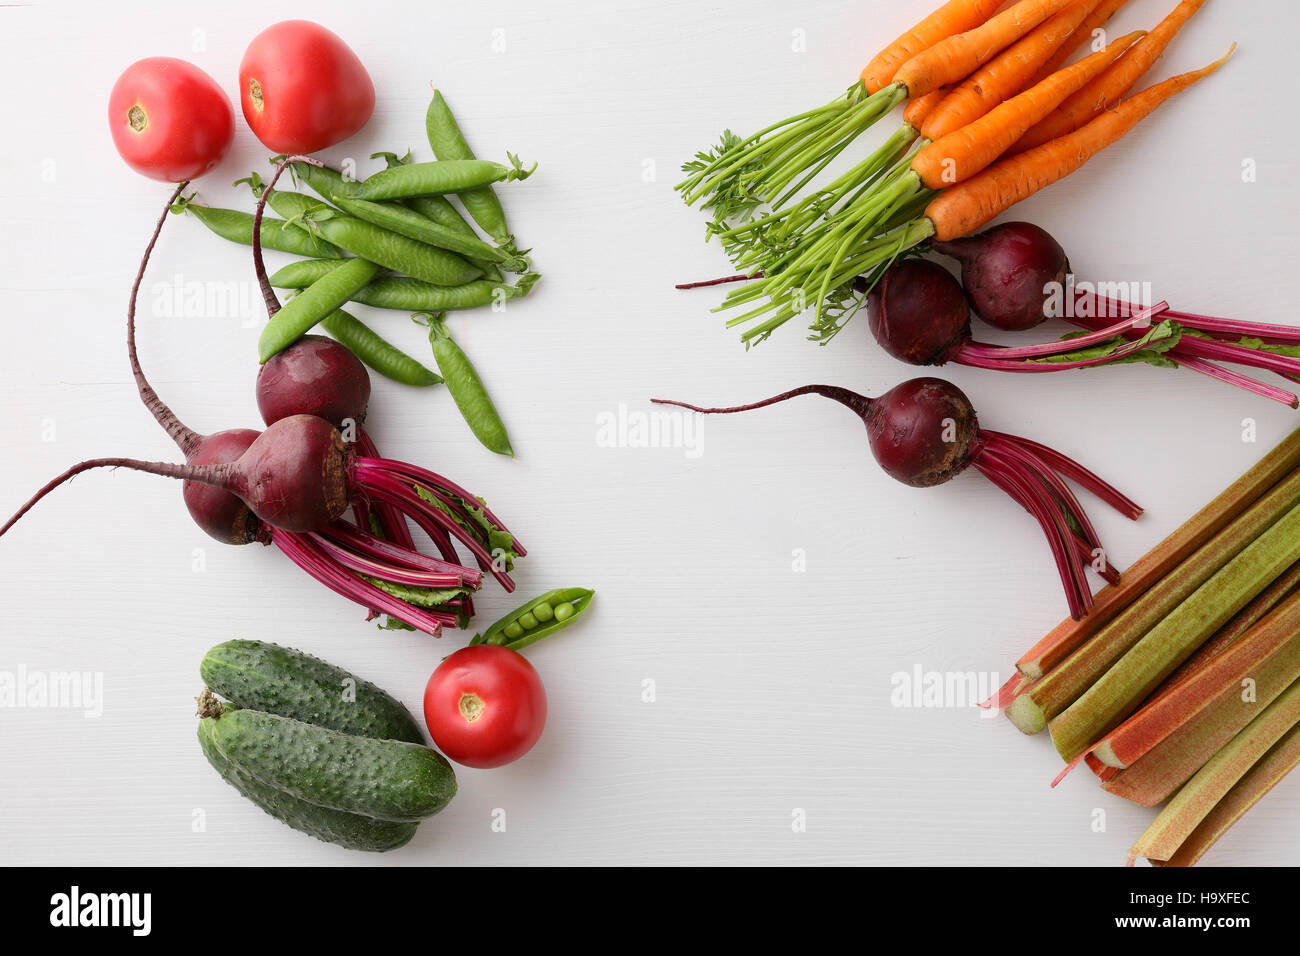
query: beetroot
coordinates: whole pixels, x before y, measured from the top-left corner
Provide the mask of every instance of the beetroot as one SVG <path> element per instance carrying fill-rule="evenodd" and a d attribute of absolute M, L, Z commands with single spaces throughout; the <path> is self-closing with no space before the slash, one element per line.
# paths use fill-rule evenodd
<path fill-rule="evenodd" d="M 970 310 L 960 285 L 947 271 L 937 264 L 922 259 L 906 259 L 891 266 L 868 296 L 867 303 L 869 328 L 879 344 L 892 356 L 913 365 L 941 365 L 953 357 L 970 338 Z"/>
<path fill-rule="evenodd" d="M 229 492 L 213 486 L 191 481 L 185 481 L 182 491 L 186 506 L 193 520 L 208 534 L 222 543 L 241 545 L 265 539 L 266 533 L 261 523 L 242 500 Z M 237 460 L 261 433 L 251 429 L 231 429 L 206 436 L 201 442 L 196 452 L 188 457 L 188 463 L 194 465 L 223 464 Z"/>
<path fill-rule="evenodd" d="M 327 337 L 307 334 L 268 360 L 259 370 L 255 390 L 259 411 L 268 425 L 290 415 L 309 414 L 322 418 L 341 429 L 364 423 L 371 391 L 371 382 L 365 366 L 347 347 Z"/>
<path fill-rule="evenodd" d="M 293 413 L 285 396 L 295 390 L 281 385 L 267 389 L 281 392 L 280 416 L 262 432 L 239 428 L 203 436 L 184 425 L 149 385 L 137 357 L 134 322 L 140 284 L 167 213 L 165 209 L 154 229 L 132 287 L 127 316 L 128 357 L 142 401 L 186 456 L 185 465 L 108 457 L 80 463 L 46 485 L 0 529 L 2 535 L 43 496 L 78 473 L 98 467 L 125 467 L 184 480 L 186 506 L 203 531 L 228 544 L 272 543 L 317 580 L 349 599 L 435 635 L 447 624 L 465 625 L 471 606 L 468 593 L 481 585 L 483 572 L 459 565 L 451 539 L 460 540 L 510 591 L 514 586 L 507 573 L 512 559 L 526 552 L 479 499 L 430 471 L 378 457 L 367 438 L 360 457 L 334 425 L 318 415 Z M 331 389 L 328 374 L 285 379 L 306 382 L 333 399 L 315 406 L 321 412 L 361 421 L 369 396 L 368 374 L 343 346 L 318 348 L 309 343 L 304 349 L 330 355 L 319 364 L 349 372 Z M 430 534 L 444 554 L 443 561 L 425 556 L 403 541 L 387 541 L 340 519 L 350 503 L 361 509 L 373 493 L 400 522 L 408 513 Z M 169 200 L 168 209 L 187 184 L 182 183 Z"/>
<path fill-rule="evenodd" d="M 1071 269 L 1065 251 L 1046 230 L 1027 222 L 1011 222 L 998 225 L 980 234 L 948 242 L 931 243 L 934 250 L 961 262 L 962 283 L 972 308 L 986 322 L 1004 330 L 1017 331 L 1034 327 L 1048 318 L 1046 306 L 1053 290 L 1062 290 Z"/>
<path fill-rule="evenodd" d="M 864 422 L 873 454 L 884 470 L 898 481 L 916 487 L 929 487 L 948 481 L 972 465 L 1028 510 L 1046 534 L 1074 619 L 1080 619 L 1093 604 L 1085 574 L 1089 564 L 1108 582 L 1118 581 L 1118 574 L 1109 563 L 1089 519 L 1064 479 L 1069 478 L 1133 520 L 1143 510 L 1093 473 L 1067 457 L 1029 440 L 982 429 L 969 399 L 958 387 L 938 378 L 919 378 L 908 381 L 873 399 L 843 388 L 825 385 L 807 385 L 749 405 L 709 409 L 675 401 L 653 399 L 656 403 L 674 405 L 702 413 L 734 413 L 765 407 L 800 395 L 815 394 L 837 401 L 854 411 Z"/>

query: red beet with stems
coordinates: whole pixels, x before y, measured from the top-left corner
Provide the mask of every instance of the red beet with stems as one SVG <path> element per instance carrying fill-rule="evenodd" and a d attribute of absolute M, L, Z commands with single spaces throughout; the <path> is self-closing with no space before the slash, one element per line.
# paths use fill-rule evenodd
<path fill-rule="evenodd" d="M 1220 363 L 1236 364 L 1278 374 L 1290 384 L 1300 379 L 1300 357 L 1278 352 L 1300 346 L 1300 328 L 1220 318 L 1173 310 L 1164 302 L 1152 309 L 1100 296 L 1081 283 L 1076 286 L 1064 249 L 1048 232 L 1029 223 L 1010 222 L 953 242 L 931 244 L 934 250 L 961 262 L 963 285 L 972 306 L 982 319 L 1000 328 L 1014 330 L 1032 327 L 1048 316 L 1050 303 L 1060 303 L 1060 318 L 1085 330 L 1087 334 L 1045 345 L 1011 349 L 971 344 L 954 360 L 996 370 L 1049 371 L 1100 364 L 1140 352 L 1148 336 L 1150 319 L 1158 314 L 1163 340 L 1160 353 L 1165 361 L 1290 406 L 1300 406 L 1300 400 L 1295 393 L 1223 367 Z M 1127 340 L 1110 353 L 1088 362 L 1059 361 L 1059 357 L 1076 350 L 1114 340 Z M 1006 367 L 1015 361 L 1036 367 Z"/>
<path fill-rule="evenodd" d="M 324 418 L 296 411 L 294 405 L 325 411 L 351 409 L 362 420 L 369 394 L 368 374 L 351 353 L 335 342 L 328 362 L 310 360 L 320 347 L 307 343 L 301 364 L 323 369 L 348 367 L 361 373 L 335 381 L 317 376 L 313 381 L 292 377 L 266 390 L 281 399 L 265 432 L 237 428 L 204 437 L 185 426 L 149 385 L 136 355 L 134 320 L 140 284 L 168 211 L 164 210 L 151 236 L 131 291 L 127 326 L 128 356 L 142 401 L 187 457 L 185 465 L 120 458 L 96 459 L 80 463 L 46 485 L 0 529 L 1 536 L 41 498 L 76 474 L 98 467 L 124 467 L 182 479 L 187 509 L 204 531 L 227 544 L 274 543 L 302 568 L 338 593 L 436 635 L 444 624 L 463 623 L 469 610 L 468 591 L 480 585 L 483 573 L 457 565 L 450 539 L 455 536 L 510 590 L 514 584 L 484 546 L 494 532 L 509 539 L 514 556 L 525 552 L 478 499 L 430 471 L 369 455 L 359 460 L 338 429 Z M 339 519 L 351 502 L 363 508 L 370 484 L 396 517 L 409 512 L 452 558 L 440 561 L 421 554 L 411 545 L 382 539 Z M 466 594 L 430 608 L 417 607 L 385 590 L 385 585 Z M 168 202 L 168 208 L 186 185 L 182 183 Z"/>
<path fill-rule="evenodd" d="M 1085 570 L 1091 565 L 1108 583 L 1118 581 L 1118 574 L 1109 563 L 1092 524 L 1065 479 L 1077 483 L 1132 520 L 1141 515 L 1142 509 L 1092 472 L 1058 452 L 1026 439 L 982 429 L 969 399 L 959 388 L 939 378 L 910 379 L 875 399 L 830 385 L 808 385 L 744 406 L 707 408 L 659 398 L 652 401 L 710 414 L 727 414 L 757 409 L 803 395 L 816 394 L 847 406 L 863 420 L 874 457 L 885 471 L 900 482 L 916 487 L 931 487 L 950 480 L 972 465 L 1018 502 L 1038 521 L 1048 540 L 1065 591 L 1071 615 L 1079 620 L 1093 604 Z"/>
<path fill-rule="evenodd" d="M 1118 326 L 1104 327 L 1070 340 L 1025 347 L 1006 347 L 978 342 L 972 339 L 969 294 L 945 268 L 931 261 L 905 258 L 888 268 L 867 297 L 868 326 L 876 340 L 887 353 L 911 365 L 934 366 L 952 363 L 993 370 L 1027 373 L 1053 372 L 1105 364 L 1146 348 L 1150 340 L 1143 334 L 1132 342 L 1116 343 L 1117 336 L 1132 329 L 1151 329 L 1150 319 L 1168 307 L 1163 303 L 1125 318 Z M 1101 354 L 1069 358 L 1071 353 L 1109 342 L 1115 345 Z M 1015 313 L 1024 314 L 1025 306 L 1023 301 L 1014 306 Z M 1022 278 L 1016 286 L 1022 292 L 1029 284 Z"/>

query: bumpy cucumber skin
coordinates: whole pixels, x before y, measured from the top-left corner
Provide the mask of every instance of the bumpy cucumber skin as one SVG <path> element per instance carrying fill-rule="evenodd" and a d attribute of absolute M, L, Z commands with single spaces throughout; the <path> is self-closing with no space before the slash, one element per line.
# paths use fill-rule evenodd
<path fill-rule="evenodd" d="M 383 852 L 403 846 L 413 838 L 417 828 L 417 823 L 386 821 L 315 805 L 260 782 L 229 761 L 216 745 L 213 732 L 216 719 L 208 717 L 201 720 L 198 729 L 200 745 L 208 761 L 221 776 L 245 797 L 272 816 L 293 828 L 325 842 L 336 844 L 348 849 L 373 852 Z"/>
<path fill-rule="evenodd" d="M 250 710 L 230 709 L 213 721 L 212 735 L 215 745 L 226 758 L 257 780 L 313 804 L 385 820 L 411 822 L 437 813 L 455 796 L 457 784 L 450 764 L 438 753 L 426 747 L 402 741 L 373 739 L 342 733 L 286 717 Z"/>
<path fill-rule="evenodd" d="M 403 704 L 377 686 L 309 654 L 272 643 L 248 640 L 232 640 L 210 648 L 200 666 L 200 674 L 209 688 L 239 708 L 266 712 L 325 727 L 342 733 L 425 744 L 419 724 Z M 344 700 L 345 681 L 355 683 L 355 700 Z"/>

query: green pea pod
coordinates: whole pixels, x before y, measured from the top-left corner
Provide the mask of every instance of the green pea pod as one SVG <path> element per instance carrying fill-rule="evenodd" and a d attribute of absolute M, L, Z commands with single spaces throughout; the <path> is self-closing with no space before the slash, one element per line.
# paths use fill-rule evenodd
<path fill-rule="evenodd" d="M 339 259 L 343 257 L 340 250 L 296 225 L 272 218 L 264 217 L 260 227 L 261 244 L 264 248 L 312 257 Z M 172 211 L 190 213 L 214 233 L 227 240 L 251 246 L 252 238 L 253 215 L 239 210 L 211 207 L 187 201 L 178 202 Z"/>
<path fill-rule="evenodd" d="M 436 158 L 440 160 L 469 160 L 475 158 L 455 118 L 440 91 L 435 91 L 426 114 L 426 131 L 428 140 Z M 460 197 L 470 215 L 487 233 L 499 242 L 509 242 L 511 237 L 503 207 L 493 188 L 489 185 L 460 193 Z"/>
<path fill-rule="evenodd" d="M 526 295 L 540 276 L 535 273 L 526 273 L 513 285 L 481 280 L 454 287 L 437 286 L 404 277 L 386 276 L 376 279 L 355 294 L 354 301 L 375 307 L 418 312 L 437 312 L 473 309 Z"/>
<path fill-rule="evenodd" d="M 485 160 L 443 160 L 392 167 L 376 173 L 364 180 L 352 194 L 352 198 L 375 201 L 462 192 L 493 183 L 527 178 L 533 170 L 524 170 L 513 156 L 511 166 Z"/>
<path fill-rule="evenodd" d="M 381 268 L 377 264 L 361 258 L 346 259 L 340 267 L 311 285 L 281 308 L 263 330 L 259 342 L 259 356 L 262 363 L 295 341 L 347 302 L 354 293 L 377 275 Z"/>
<path fill-rule="evenodd" d="M 346 214 L 331 206 L 300 193 L 274 190 L 267 200 L 276 212 L 288 219 L 300 223 L 312 233 L 347 251 L 385 267 L 436 285 L 457 286 L 471 281 L 481 276 L 481 271 L 454 253 L 404 236 Z"/>
<path fill-rule="evenodd" d="M 470 238 L 478 238 L 476 233 L 447 198 L 441 195 L 411 197 L 403 201 L 408 208 L 438 224 Z M 389 167 L 409 164 L 412 160 L 409 150 L 402 158 L 391 152 L 383 152 L 372 154 L 371 158 L 384 158 Z M 484 271 L 484 277 L 491 280 L 501 280 L 501 274 L 491 262 L 470 257 L 469 260 Z"/>
<path fill-rule="evenodd" d="M 268 278 L 273 288 L 283 288 L 298 289 L 305 288 L 324 276 L 334 271 L 344 264 L 342 260 L 322 259 L 306 259 L 290 263 L 278 270 Z"/>
<path fill-rule="evenodd" d="M 431 386 L 442 382 L 442 378 L 409 355 L 392 345 L 359 320 L 343 310 L 337 310 L 322 320 L 321 325 L 333 337 L 347 347 L 368 366 L 386 377 L 403 384 L 419 387 Z"/>
<path fill-rule="evenodd" d="M 333 201 L 339 208 L 355 217 L 412 239 L 454 252 L 470 258 L 490 261 L 499 264 L 509 272 L 523 273 L 528 267 L 528 261 L 511 250 L 492 245 L 476 237 L 468 237 L 450 228 L 443 226 L 404 206 L 391 203 L 379 203 L 336 196 Z"/>
<path fill-rule="evenodd" d="M 426 315 L 429 331 L 429 337 L 435 359 L 448 390 L 472 432 L 484 446 L 495 453 L 514 457 L 506 429 L 479 375 L 469 359 L 451 337 L 442 319 L 433 315 Z"/>
<path fill-rule="evenodd" d="M 522 605 L 495 622 L 484 632 L 471 639 L 470 644 L 502 645 L 514 650 L 518 650 L 571 625 L 587 610 L 594 596 L 594 590 L 581 588 L 564 588 L 550 591 Z"/>
<path fill-rule="evenodd" d="M 329 167 L 303 163 L 296 163 L 291 166 L 292 173 L 299 181 L 303 182 L 324 199 L 332 201 L 337 197 L 348 197 L 358 185 L 356 180 L 346 179 L 340 172 Z M 275 157 L 276 162 L 283 157 Z"/>
<path fill-rule="evenodd" d="M 441 312 L 477 308 L 526 295 L 541 276 L 536 273 L 526 273 L 513 285 L 481 279 L 455 287 L 440 286 L 407 277 L 381 275 L 353 294 L 352 301 L 370 306 L 408 312 Z M 345 260 L 303 260 L 286 265 L 269 277 L 274 288 L 304 288 L 339 268 Z"/>

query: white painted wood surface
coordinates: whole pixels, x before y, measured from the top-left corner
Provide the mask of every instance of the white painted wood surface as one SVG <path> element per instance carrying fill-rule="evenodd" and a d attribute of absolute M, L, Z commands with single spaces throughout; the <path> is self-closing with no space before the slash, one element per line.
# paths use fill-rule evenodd
<path fill-rule="evenodd" d="M 807 400 L 749 416 L 705 421 L 697 458 L 680 448 L 602 447 L 600 416 L 644 412 L 652 395 L 731 403 L 817 380 L 878 392 L 910 376 L 854 325 L 826 350 L 805 342 L 797 322 L 747 355 L 711 312 L 718 290 L 675 293 L 672 282 L 723 273 L 727 262 L 672 191 L 678 164 L 728 125 L 743 132 L 829 99 L 851 81 L 867 55 L 926 12 L 931 2 L 727 2 L 409 3 L 390 13 L 319 0 L 309 14 L 342 35 L 372 71 L 379 103 L 367 129 L 324 155 L 334 161 L 410 146 L 421 154 L 429 80 L 443 88 L 481 156 L 515 151 L 542 164 L 534 179 L 502 190 L 514 227 L 545 276 L 533 295 L 501 313 L 458 314 L 450 324 L 498 398 L 520 458 L 499 460 L 475 445 L 443 391 L 415 392 L 376 380 L 370 424 L 386 452 L 442 470 L 486 496 L 530 546 L 518 576 L 521 597 L 571 583 L 597 587 L 597 605 L 585 625 L 529 652 L 550 690 L 550 724 L 534 753 L 505 770 L 460 772 L 461 795 L 405 849 L 377 858 L 318 843 L 265 816 L 216 778 L 194 742 L 197 664 L 209 645 L 237 636 L 282 641 L 355 669 L 417 707 L 430 670 L 465 639 L 378 632 L 270 549 L 219 547 L 188 522 L 175 484 L 129 472 L 88 474 L 54 495 L 0 543 L 0 670 L 101 672 L 103 716 L 37 707 L 0 710 L 0 844 L 9 863 L 666 863 L 1117 864 L 1153 814 L 1102 793 L 1085 772 L 1049 791 L 1059 763 L 1049 745 L 968 708 L 894 708 L 890 675 L 914 669 L 1008 673 L 1013 659 L 1060 618 L 1064 602 L 1039 531 L 1019 508 L 975 474 L 923 493 L 890 482 L 872 463 L 859 423 L 835 405 Z M 242 48 L 270 19 L 267 6 L 238 0 L 209 11 L 179 12 L 175 4 L 38 3 L 1 10 L 0 301 L 5 346 L 0 350 L 0 499 L 6 512 L 67 463 L 94 455 L 176 456 L 135 396 L 123 352 L 123 313 L 129 282 L 166 188 L 131 173 L 114 154 L 103 117 L 107 91 L 125 65 L 148 54 L 188 57 L 233 91 Z M 1242 46 L 1223 72 L 1169 105 L 1102 158 L 1017 211 L 1059 236 L 1081 277 L 1141 280 L 1188 310 L 1293 323 L 1300 132 L 1288 98 L 1300 8 L 1283 0 L 1238 4 L 1209 2 L 1155 71 L 1163 77 Z M 943 373 L 969 391 L 987 425 L 1050 443 L 1111 477 L 1150 509 L 1135 525 L 1093 504 L 1090 511 L 1118 561 L 1134 560 L 1298 423 L 1292 412 L 1188 374 L 1125 367 L 1088 374 L 1011 378 L 957 368 Z M 256 424 L 252 390 L 260 314 L 247 250 L 220 242 L 192 219 L 168 222 L 148 279 L 140 330 L 143 361 L 162 395 L 198 430 Z M 1211 855 L 1217 864 L 1294 864 L 1300 853 L 1300 778 L 1283 783 Z M 267 160 L 242 121 L 229 159 L 198 186 L 208 202 L 250 208 L 229 182 Z M 160 282 L 207 292 L 235 280 L 239 307 L 160 315 Z M 422 334 L 399 316 L 358 309 L 394 340 L 423 355 Z M 1114 22 L 1123 31 L 1155 24 L 1172 0 L 1133 0 Z M 489 587 L 480 602 L 484 624 L 517 602 Z M 1258 443 L 1240 440 L 1244 418 L 1258 421 Z M 1242 183 L 1244 161 L 1256 163 L 1257 182 Z"/>

